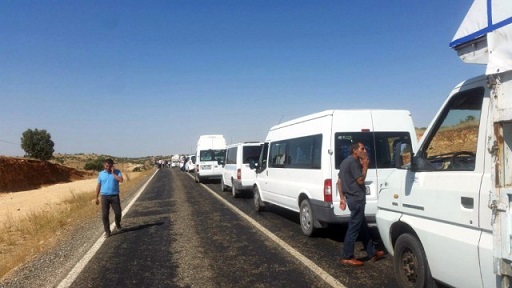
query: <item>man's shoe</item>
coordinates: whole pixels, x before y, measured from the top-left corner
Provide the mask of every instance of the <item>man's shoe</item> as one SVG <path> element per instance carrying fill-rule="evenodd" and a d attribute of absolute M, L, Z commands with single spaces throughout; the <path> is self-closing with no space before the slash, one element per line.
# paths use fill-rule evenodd
<path fill-rule="evenodd" d="M 371 257 L 371 261 L 374 262 L 384 257 L 385 254 L 384 251 L 377 250 L 374 255 L 375 256 Z"/>
<path fill-rule="evenodd" d="M 364 264 L 365 263 L 361 261 L 353 258 L 351 259 L 343 259 L 342 258 L 341 263 L 348 266 L 363 266 Z"/>
<path fill-rule="evenodd" d="M 116 232 L 118 233 L 124 231 L 123 227 L 121 226 L 116 226 L 115 231 Z"/>
<path fill-rule="evenodd" d="M 105 232 L 104 237 L 105 239 L 110 237 L 111 235 L 111 233 L 109 232 Z"/>

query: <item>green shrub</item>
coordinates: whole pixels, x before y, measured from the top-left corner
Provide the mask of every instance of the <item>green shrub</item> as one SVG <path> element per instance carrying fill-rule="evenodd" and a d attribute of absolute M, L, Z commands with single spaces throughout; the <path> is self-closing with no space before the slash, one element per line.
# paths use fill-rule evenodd
<path fill-rule="evenodd" d="M 101 171 L 104 169 L 104 165 L 103 164 L 105 160 L 105 158 L 101 157 L 89 161 L 85 163 L 84 168 L 84 170 L 88 170 Z"/>

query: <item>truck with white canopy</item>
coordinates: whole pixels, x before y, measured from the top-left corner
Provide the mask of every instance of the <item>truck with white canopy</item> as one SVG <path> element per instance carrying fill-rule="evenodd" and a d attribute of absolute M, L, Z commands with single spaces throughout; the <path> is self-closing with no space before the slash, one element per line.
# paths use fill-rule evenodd
<path fill-rule="evenodd" d="M 407 166 L 397 162 L 397 168 L 380 186 L 376 220 L 383 243 L 389 253 L 393 255 L 393 269 L 399 287 L 434 287 L 439 283 L 455 287 L 509 287 L 512 274 L 512 48 L 512 0 L 475 0 L 450 44 L 464 62 L 486 65 L 485 74 L 462 82 L 453 89 L 421 139 L 416 153 Z M 394 147 L 396 153 L 408 148 L 402 143 Z"/>

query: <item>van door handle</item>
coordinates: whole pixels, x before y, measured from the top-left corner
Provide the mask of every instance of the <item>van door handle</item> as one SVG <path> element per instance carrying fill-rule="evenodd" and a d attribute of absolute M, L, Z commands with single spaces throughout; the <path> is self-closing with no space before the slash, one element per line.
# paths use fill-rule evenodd
<path fill-rule="evenodd" d="M 469 209 L 473 209 L 474 207 L 474 199 L 470 197 L 461 197 L 461 204 L 464 208 Z"/>

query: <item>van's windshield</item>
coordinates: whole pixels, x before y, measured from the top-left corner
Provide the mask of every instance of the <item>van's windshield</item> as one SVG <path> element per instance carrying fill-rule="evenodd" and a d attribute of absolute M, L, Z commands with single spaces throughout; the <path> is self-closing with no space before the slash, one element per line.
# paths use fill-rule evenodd
<path fill-rule="evenodd" d="M 200 160 L 198 161 L 218 161 L 223 162 L 225 158 L 225 155 L 226 149 L 212 149 L 208 150 L 201 150 L 200 153 Z"/>
<path fill-rule="evenodd" d="M 440 115 L 439 119 L 435 124 L 432 130 L 426 138 L 418 156 L 427 161 L 419 161 L 416 169 L 423 171 L 456 170 L 463 171 L 471 171 L 475 169 L 475 165 L 478 143 L 478 134 L 481 117 L 483 100 L 485 89 L 482 87 L 472 89 L 460 92 L 451 98 Z"/>
<path fill-rule="evenodd" d="M 370 160 L 369 167 L 373 169 L 378 168 L 395 168 L 394 157 L 395 146 L 407 143 L 411 148 L 411 135 L 407 132 L 344 132 L 344 133 L 335 133 L 335 167 L 339 168 L 341 162 L 351 154 L 350 146 L 354 142 L 360 141 L 364 144 Z M 403 151 L 402 149 L 401 153 L 410 155 L 412 151 Z"/>

